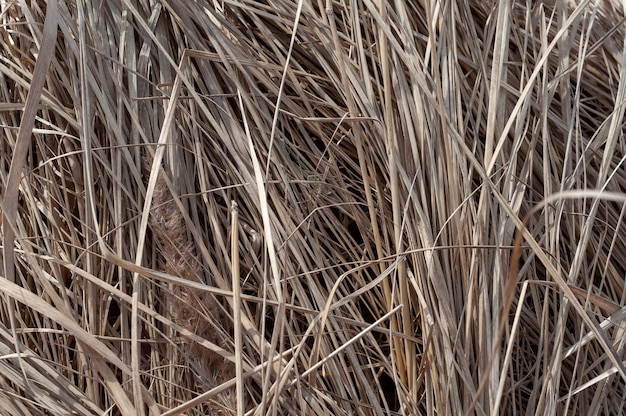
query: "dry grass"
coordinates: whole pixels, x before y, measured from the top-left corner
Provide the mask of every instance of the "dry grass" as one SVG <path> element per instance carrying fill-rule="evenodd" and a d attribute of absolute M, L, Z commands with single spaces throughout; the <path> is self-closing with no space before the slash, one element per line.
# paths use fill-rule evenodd
<path fill-rule="evenodd" d="M 609 1 L 545 2 L 288 1 L 66 1 L 28 2 L 0 1 L 0 191 L 2 230 L 0 286 L 0 413 L 7 415 L 107 414 L 112 415 L 242 414 L 257 415 L 530 415 L 619 414 L 625 405 L 626 233 L 624 229 L 626 66 L 624 10 Z"/>

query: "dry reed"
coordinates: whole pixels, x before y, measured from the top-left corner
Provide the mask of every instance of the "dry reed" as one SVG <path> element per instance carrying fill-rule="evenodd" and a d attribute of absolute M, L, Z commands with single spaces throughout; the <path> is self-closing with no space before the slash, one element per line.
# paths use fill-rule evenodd
<path fill-rule="evenodd" d="M 0 413 L 8 415 L 176 415 L 180 414 L 295 415 L 529 415 L 620 414 L 626 402 L 624 355 L 626 241 L 624 234 L 626 59 L 623 7 L 609 0 L 565 2 L 337 1 L 58 1 L 0 1 L 0 212 L 2 241 L 0 283 Z"/>

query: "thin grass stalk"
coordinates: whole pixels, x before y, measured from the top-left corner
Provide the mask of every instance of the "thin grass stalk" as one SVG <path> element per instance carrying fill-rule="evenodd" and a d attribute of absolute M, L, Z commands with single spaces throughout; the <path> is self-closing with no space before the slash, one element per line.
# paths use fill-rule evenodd
<path fill-rule="evenodd" d="M 238 233 L 239 227 L 237 203 L 233 201 L 231 204 L 231 213 L 232 217 L 231 224 L 231 254 L 232 252 L 231 264 L 233 299 L 234 340 L 235 346 L 235 374 L 237 382 L 236 389 L 237 415 L 243 416 L 244 412 L 243 368 L 242 364 L 243 358 L 242 330 L 240 305 L 241 303 L 241 289 L 239 267 L 239 237 Z"/>
<path fill-rule="evenodd" d="M 14 255 L 15 227 L 17 216 L 19 185 L 26 160 L 27 150 L 30 145 L 32 131 L 34 127 L 36 113 L 44 85 L 46 74 L 52 61 L 58 23 L 57 1 L 52 1 L 46 15 L 43 33 L 44 37 L 41 46 L 39 56 L 35 64 L 29 90 L 26 99 L 23 117 L 20 125 L 12 158 L 6 186 L 2 209 L 3 257 L 3 272 L 10 282 L 15 282 Z M 17 325 L 15 313 L 16 305 L 12 297 L 7 297 L 9 319 L 14 341 L 15 351 L 20 351 L 16 329 Z M 18 358 L 27 389 L 31 390 L 20 354 Z"/>

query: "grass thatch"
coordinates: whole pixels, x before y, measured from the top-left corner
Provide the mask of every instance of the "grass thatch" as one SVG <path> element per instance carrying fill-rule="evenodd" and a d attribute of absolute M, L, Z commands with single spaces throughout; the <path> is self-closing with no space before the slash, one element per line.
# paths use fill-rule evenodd
<path fill-rule="evenodd" d="M 0 270 L 0 413 L 4 415 L 120 414 L 381 415 L 530 415 L 619 414 L 626 403 L 625 336 L 626 299 L 625 158 L 626 57 L 623 7 L 610 1 L 544 2 L 290 1 L 59 1 L 0 1 L 0 188 L 3 266 Z"/>

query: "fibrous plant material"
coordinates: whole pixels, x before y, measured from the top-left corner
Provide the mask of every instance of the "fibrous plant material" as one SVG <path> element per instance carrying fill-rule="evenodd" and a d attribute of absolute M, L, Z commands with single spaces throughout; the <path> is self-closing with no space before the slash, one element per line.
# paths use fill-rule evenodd
<path fill-rule="evenodd" d="M 120 0 L 98 1 L 0 1 L 0 212 L 2 238 L 0 280 L 0 413 L 10 415 L 90 414 L 131 415 L 225 414 L 276 415 L 508 415 L 621 414 L 626 400 L 624 358 L 626 243 L 624 236 L 626 61 L 623 5 L 610 1 L 296 1 Z"/>
<path fill-rule="evenodd" d="M 163 259 L 163 269 L 168 274 L 201 284 L 215 285 L 213 281 L 204 278 L 204 274 L 193 245 L 189 240 L 183 216 L 172 198 L 162 173 L 157 180 L 152 199 L 153 206 L 150 213 L 150 228 L 154 236 Z M 226 336 L 231 325 L 224 315 L 215 296 L 197 289 L 179 285 L 171 285 L 165 291 L 162 307 L 174 323 L 201 338 L 222 348 L 226 347 Z M 217 387 L 234 377 L 234 364 L 217 353 L 183 337 L 172 337 L 177 343 L 171 347 L 181 350 L 184 361 L 188 362 L 198 372 L 194 385 L 203 390 Z M 233 389 L 228 389 L 218 395 L 219 403 L 210 410 L 211 415 L 227 414 L 220 409 L 236 409 L 236 404 Z M 176 352 L 170 355 L 176 358 Z"/>

